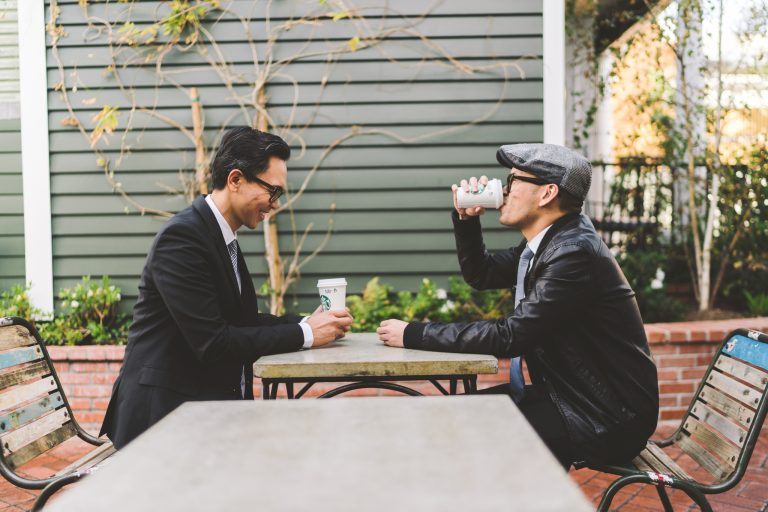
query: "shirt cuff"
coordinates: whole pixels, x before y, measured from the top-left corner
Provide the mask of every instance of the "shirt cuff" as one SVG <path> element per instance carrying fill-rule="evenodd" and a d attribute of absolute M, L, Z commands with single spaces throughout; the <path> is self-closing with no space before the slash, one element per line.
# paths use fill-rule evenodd
<path fill-rule="evenodd" d="M 298 323 L 303 332 L 304 338 L 303 349 L 311 348 L 313 344 L 314 340 L 313 333 L 311 327 L 306 322 L 309 317 L 305 317 Z"/>

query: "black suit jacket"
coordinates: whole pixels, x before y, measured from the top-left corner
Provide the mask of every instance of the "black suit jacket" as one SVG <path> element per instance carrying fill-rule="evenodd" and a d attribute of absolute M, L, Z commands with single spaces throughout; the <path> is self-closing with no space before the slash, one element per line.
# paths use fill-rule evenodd
<path fill-rule="evenodd" d="M 242 286 L 239 292 L 232 264 L 219 226 L 213 213 L 203 198 L 199 197 L 192 205 L 172 218 L 156 236 L 143 270 L 123 365 L 114 387 L 101 432 L 107 434 L 117 448 L 123 446 L 185 401 L 252 398 L 252 363 L 261 356 L 299 350 L 303 344 L 303 331 L 298 324 L 300 317 L 289 315 L 281 317 L 258 313 L 255 291 L 242 255 L 238 255 Z M 241 380 L 244 367 L 246 375 L 245 397 L 241 391 Z"/>

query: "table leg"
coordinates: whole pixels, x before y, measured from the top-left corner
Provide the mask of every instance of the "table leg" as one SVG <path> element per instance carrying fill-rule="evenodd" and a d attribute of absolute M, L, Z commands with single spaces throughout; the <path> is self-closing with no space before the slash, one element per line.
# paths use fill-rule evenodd
<path fill-rule="evenodd" d="M 294 386 L 292 382 L 287 382 L 289 383 L 285 383 L 287 392 L 287 398 L 289 399 L 293 399 L 294 397 Z"/>
<path fill-rule="evenodd" d="M 270 386 L 269 382 L 262 380 L 262 399 L 265 400 L 269 400 L 270 398 Z"/>
<path fill-rule="evenodd" d="M 270 398 L 271 400 L 275 400 L 277 397 L 278 388 L 279 386 L 279 382 L 275 381 L 277 382 L 272 383 Z"/>
<path fill-rule="evenodd" d="M 457 379 L 453 378 L 451 379 L 450 380 L 450 395 L 456 395 L 457 393 Z"/>

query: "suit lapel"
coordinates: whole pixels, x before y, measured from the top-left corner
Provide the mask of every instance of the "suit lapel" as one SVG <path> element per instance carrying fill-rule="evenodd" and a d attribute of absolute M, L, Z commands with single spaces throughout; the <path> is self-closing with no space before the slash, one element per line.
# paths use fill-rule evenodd
<path fill-rule="evenodd" d="M 238 289 L 237 281 L 234 272 L 228 250 L 218 223 L 212 211 L 206 202 L 204 197 L 200 196 L 193 202 L 193 206 L 203 220 L 209 232 L 214 250 L 219 256 L 221 264 L 229 278 L 230 288 L 239 304 L 241 300 L 241 295 Z"/>

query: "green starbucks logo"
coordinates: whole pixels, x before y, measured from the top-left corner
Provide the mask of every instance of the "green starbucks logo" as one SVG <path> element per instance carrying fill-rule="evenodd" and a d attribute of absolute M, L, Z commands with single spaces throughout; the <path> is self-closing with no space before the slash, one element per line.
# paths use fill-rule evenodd
<path fill-rule="evenodd" d="M 321 295 L 320 298 L 322 306 L 325 311 L 329 311 L 331 307 L 331 301 L 329 297 L 325 295 Z"/>

